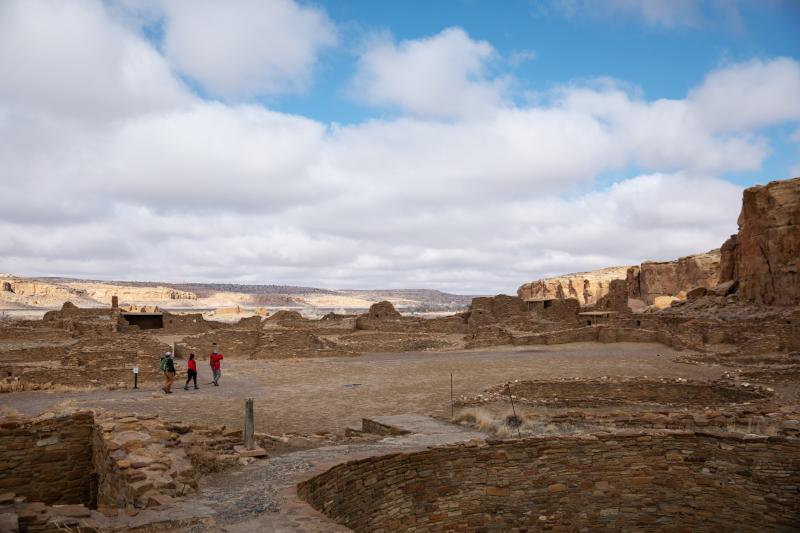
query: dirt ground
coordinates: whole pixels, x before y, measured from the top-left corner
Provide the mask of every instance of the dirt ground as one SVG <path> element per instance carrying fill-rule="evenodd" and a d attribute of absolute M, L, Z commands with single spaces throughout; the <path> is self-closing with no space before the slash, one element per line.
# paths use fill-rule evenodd
<path fill-rule="evenodd" d="M 89 408 L 101 407 L 120 412 L 156 413 L 166 419 L 241 427 L 244 398 L 255 397 L 256 431 L 273 434 L 289 433 L 342 432 L 347 426 L 360 427 L 361 417 L 401 414 L 448 416 L 450 411 L 450 375 L 452 371 L 455 396 L 476 394 L 491 386 L 511 380 L 613 376 L 679 377 L 702 380 L 719 378 L 723 371 L 721 367 L 683 364 L 674 361 L 678 353 L 660 344 L 621 343 L 612 344 L 575 343 L 549 346 L 504 347 L 455 352 L 423 352 L 368 354 L 360 357 L 274 360 L 224 360 L 221 387 L 210 385 L 210 371 L 205 361 L 198 365 L 200 390 L 185 391 L 178 385 L 174 394 L 164 395 L 151 385 L 139 390 L 125 390 L 66 393 L 24 392 L 0 395 L 0 407 L 31 415 L 56 408 L 60 404 Z M 183 385 L 180 376 L 185 376 L 185 362 L 179 361 L 179 377 L 175 384 Z"/>

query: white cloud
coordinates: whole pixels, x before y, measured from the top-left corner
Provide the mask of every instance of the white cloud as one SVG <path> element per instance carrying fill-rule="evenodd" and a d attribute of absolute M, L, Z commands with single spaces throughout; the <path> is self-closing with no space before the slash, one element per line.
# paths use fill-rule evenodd
<path fill-rule="evenodd" d="M 108 278 L 241 281 L 351 287 L 434 287 L 463 292 L 508 292 L 536 276 L 672 257 L 716 247 L 734 230 L 741 188 L 715 178 L 722 173 L 759 168 L 770 147 L 757 128 L 793 120 L 790 113 L 720 125 L 717 112 L 707 112 L 698 96 L 724 78 L 727 91 L 750 90 L 749 76 L 728 76 L 723 68 L 683 100 L 649 100 L 613 84 L 564 86 L 534 105 L 511 107 L 497 93 L 491 98 L 472 97 L 482 113 L 465 113 L 463 100 L 442 115 L 432 101 L 445 96 L 435 90 L 429 102 L 413 91 L 390 102 L 416 115 L 337 126 L 252 105 L 204 101 L 192 95 L 169 68 L 169 61 L 128 25 L 120 25 L 100 3 L 38 3 L 0 3 L 1 58 L 17 78 L 0 90 L 0 271 L 28 274 L 80 275 Z M 451 30 L 433 37 L 448 52 L 433 54 L 431 61 L 451 60 L 453 41 L 472 51 L 441 87 L 471 88 L 494 83 L 487 70 L 493 49 Z M 599 175 L 607 176 L 633 166 L 642 168 L 644 175 L 624 180 L 598 192 L 585 192 Z M 764 86 L 781 86 L 787 68 L 767 68 L 774 62 L 764 61 Z M 59 50 L 35 49 L 48 39 L 30 40 L 37 28 L 51 28 Z M 52 65 L 53 58 L 74 62 L 81 79 L 71 79 Z M 389 46 L 404 61 L 421 41 Z M 28 53 L 31 65 L 19 65 L 5 47 Z M 59 21 L 72 19 L 79 32 L 57 31 Z M 772 91 L 754 91 L 755 99 L 772 98 Z M 741 65 L 731 65 L 731 72 L 748 71 Z M 64 85 L 64 101 L 56 88 Z"/>
<path fill-rule="evenodd" d="M 0 86 L 0 107 L 12 106 L 48 120 L 53 116 L 66 116 L 76 120 L 114 119 L 134 113 L 146 113 L 164 111 L 190 99 L 188 92 L 173 75 L 161 56 L 143 39 L 125 30 L 113 22 L 101 4 L 93 0 L 62 2 L 55 0 L 32 0 L 21 2 L 0 2 L 0 71 L 2 75 Z"/>
<path fill-rule="evenodd" d="M 166 13 L 164 47 L 166 55 L 178 69 L 200 84 L 212 95 L 233 99 L 303 90 L 311 83 L 311 76 L 321 50 L 337 43 L 336 29 L 333 23 L 320 8 L 298 5 L 294 0 L 230 0 L 223 2 L 211 0 L 163 0 L 162 6 Z"/>
<path fill-rule="evenodd" d="M 489 42 L 472 40 L 461 28 L 449 28 L 432 37 L 395 43 L 384 37 L 373 41 L 359 60 L 354 88 L 355 96 L 372 104 L 393 106 L 417 115 L 450 118 L 455 117 L 481 115 L 495 108 L 503 101 L 507 87 L 507 81 L 502 78 L 491 78 L 487 72 L 491 61 L 498 55 Z"/>
<path fill-rule="evenodd" d="M 784 57 L 767 60 L 753 60 L 748 62 L 726 66 L 709 73 L 701 86 L 689 93 L 689 101 L 695 112 L 706 126 L 715 130 L 732 130 L 751 129 L 779 122 L 800 120 L 800 64 L 792 59 Z"/>

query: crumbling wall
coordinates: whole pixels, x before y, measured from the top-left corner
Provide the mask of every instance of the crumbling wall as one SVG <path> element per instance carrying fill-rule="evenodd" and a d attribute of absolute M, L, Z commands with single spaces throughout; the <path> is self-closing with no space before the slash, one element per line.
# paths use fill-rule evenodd
<path fill-rule="evenodd" d="M 201 313 L 177 314 L 167 312 L 163 312 L 163 333 L 175 333 L 190 334 L 206 332 L 216 328 L 223 327 L 222 323 L 211 321 L 206 321 Z"/>
<path fill-rule="evenodd" d="M 501 294 L 493 297 L 482 297 L 474 298 L 467 312 L 467 322 L 470 329 L 498 322 L 510 318 L 522 315 L 526 313 L 525 302 L 519 297 L 514 297 Z"/>
<path fill-rule="evenodd" d="M 368 316 L 369 318 L 374 320 L 395 319 L 399 318 L 402 316 L 395 308 L 391 302 L 387 301 L 382 301 L 371 305 L 369 309 Z"/>
<path fill-rule="evenodd" d="M 33 501 L 39 501 L 51 504 L 72 504 L 76 503 L 91 504 L 96 495 L 96 485 L 93 478 L 92 455 L 92 443 L 94 428 L 93 414 L 89 412 L 79 412 L 74 414 L 35 420 L 17 420 L 10 418 L 0 420 L 0 492 L 11 491 L 24 496 Z"/>

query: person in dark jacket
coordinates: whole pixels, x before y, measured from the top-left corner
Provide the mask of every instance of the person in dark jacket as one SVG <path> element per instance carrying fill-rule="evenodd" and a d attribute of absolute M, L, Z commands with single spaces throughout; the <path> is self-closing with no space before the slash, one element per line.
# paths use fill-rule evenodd
<path fill-rule="evenodd" d="M 187 379 L 183 390 L 188 390 L 188 388 L 190 381 L 194 381 L 194 389 L 198 389 L 197 380 L 197 370 L 195 357 L 195 353 L 191 353 L 187 362 Z"/>
<path fill-rule="evenodd" d="M 167 352 L 165 356 L 165 360 L 163 364 L 165 377 L 165 386 L 163 387 L 163 391 L 168 394 L 172 394 L 171 387 L 175 378 L 176 370 L 174 365 L 174 361 L 173 356 L 171 352 Z"/>

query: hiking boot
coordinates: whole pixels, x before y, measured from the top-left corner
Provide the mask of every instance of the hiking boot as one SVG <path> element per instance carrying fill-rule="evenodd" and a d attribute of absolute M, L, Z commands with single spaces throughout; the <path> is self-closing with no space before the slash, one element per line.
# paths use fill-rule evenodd
<path fill-rule="evenodd" d="M 194 389 L 197 390 L 200 388 L 197 386 L 195 386 Z"/>
<path fill-rule="evenodd" d="M 186 387 L 185 385 L 183 389 L 185 390 L 188 390 L 188 384 Z"/>
<path fill-rule="evenodd" d="M 219 386 L 217 382 L 214 382 L 214 386 Z"/>
<path fill-rule="evenodd" d="M 170 394 L 173 392 L 170 390 L 164 391 L 168 394 Z"/>

